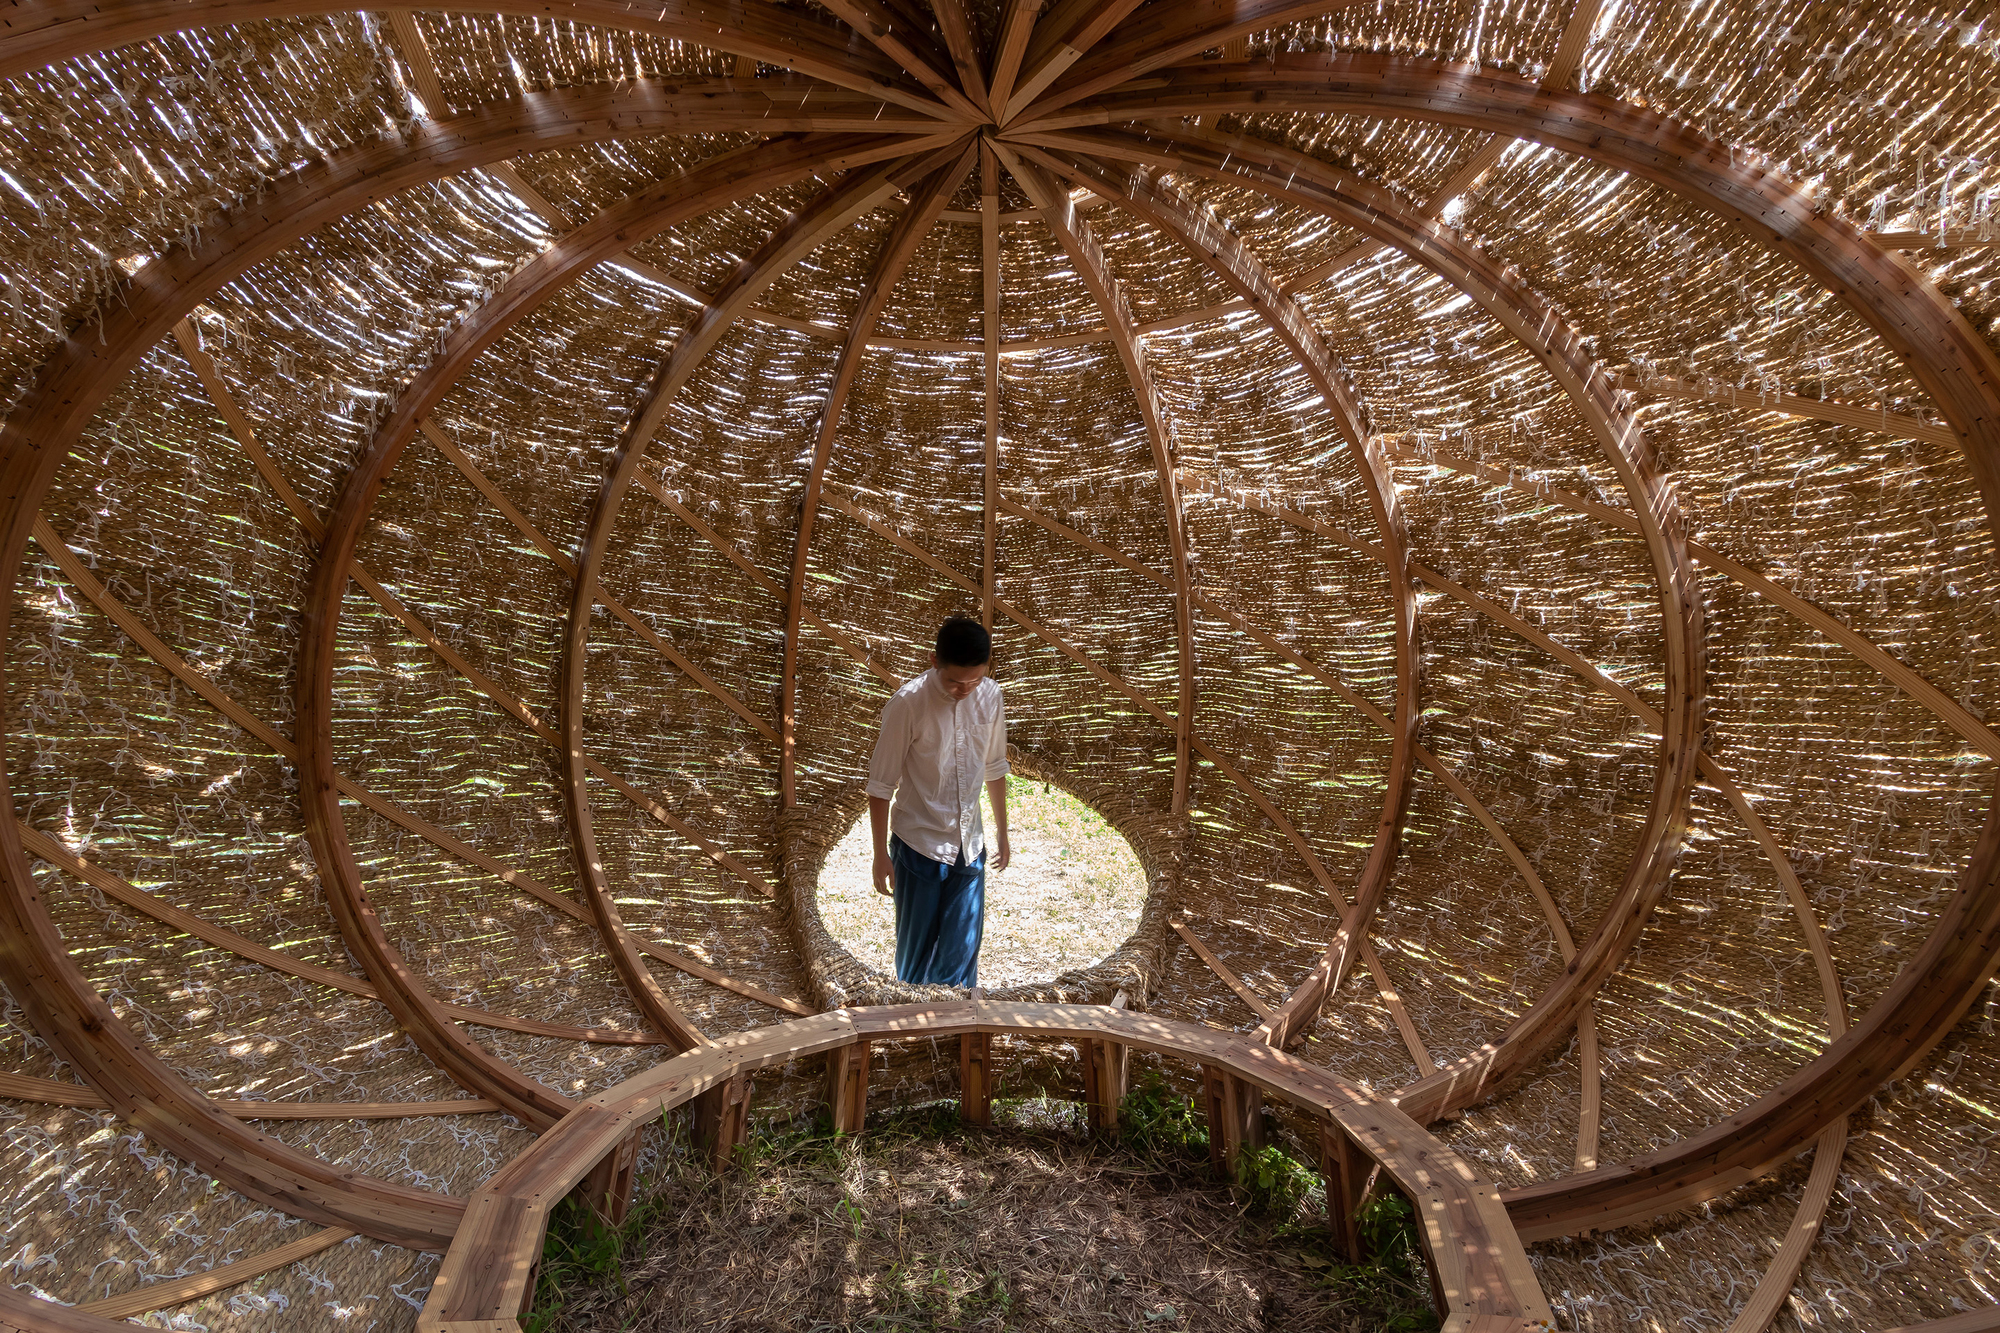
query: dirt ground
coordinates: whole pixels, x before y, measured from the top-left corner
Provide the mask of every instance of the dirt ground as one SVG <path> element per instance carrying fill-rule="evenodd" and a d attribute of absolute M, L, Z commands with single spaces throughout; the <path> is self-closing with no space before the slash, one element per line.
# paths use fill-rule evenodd
<path fill-rule="evenodd" d="M 1436 1328 L 1431 1316 L 1396 1315 L 1335 1282 L 1323 1221 L 1308 1204 L 1288 1221 L 1258 1213 L 1191 1155 L 1168 1159 L 1089 1138 L 1059 1122 L 1074 1109 L 1063 1103 L 1023 1103 L 1043 1110 L 994 1130 L 960 1129 L 954 1108 L 922 1109 L 873 1118 L 860 1139 L 762 1137 L 745 1165 L 718 1183 L 691 1162 L 658 1179 L 627 1246 L 622 1279 L 565 1285 L 563 1306 L 528 1322 L 546 1333 L 611 1329 L 642 1333 L 875 1333 L 919 1329 L 990 1333 L 1079 1333 L 1083 1330 L 1363 1330 Z"/>
<path fill-rule="evenodd" d="M 1067 970 L 1095 963 L 1113 952 L 1135 929 L 1146 892 L 1145 875 L 1129 844 L 1096 813 L 1061 790 L 1018 778 L 1008 779 L 1009 830 L 1013 861 L 1008 869 L 988 876 L 986 921 L 979 966 L 980 985 L 994 988 L 1050 979 Z M 887 974 L 894 974 L 894 922 L 892 902 L 871 890 L 872 844 L 866 816 L 829 855 L 819 882 L 819 907 L 827 928 L 863 962 Z M 989 808 L 982 812 L 990 835 L 993 825 Z"/>

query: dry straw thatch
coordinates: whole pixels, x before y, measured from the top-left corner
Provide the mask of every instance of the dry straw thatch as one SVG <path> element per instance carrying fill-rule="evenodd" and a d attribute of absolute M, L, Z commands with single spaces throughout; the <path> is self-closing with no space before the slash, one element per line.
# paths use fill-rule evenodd
<path fill-rule="evenodd" d="M 467 1199 L 568 1109 L 695 1042 L 832 1006 L 927 999 L 837 945 L 812 901 L 822 860 L 858 817 L 875 716 L 938 618 L 963 611 L 994 625 L 1016 768 L 1084 799 L 1133 844 L 1149 889 L 1136 932 L 1105 960 L 1005 998 L 1107 1004 L 1278 1039 L 1296 1054 L 1402 1101 L 1504 1191 L 1559 1323 L 1580 1329 L 1889 1330 L 1996 1305 L 2000 827 L 1994 820 L 2000 438 L 2000 26 L 1982 5 L 1431 1 L 1375 4 L 805 0 L 625 7 L 598 0 L 445 11 L 23 0 L 0 31 L 0 339 L 10 820 L 0 820 L 8 1320 L 160 1290 L 154 1324 L 218 1329 L 412 1327 Z M 882 1102 L 953 1095 L 950 1051 L 876 1049 Z M 816 1061 L 759 1079 L 773 1114 L 817 1099 Z M 244 1118 L 243 1101 L 363 1104 L 372 1118 Z M 1067 1089 L 1074 1067 L 1019 1047 L 1023 1080 Z M 323 1227 L 328 1246 L 265 1271 L 256 1260 Z"/>

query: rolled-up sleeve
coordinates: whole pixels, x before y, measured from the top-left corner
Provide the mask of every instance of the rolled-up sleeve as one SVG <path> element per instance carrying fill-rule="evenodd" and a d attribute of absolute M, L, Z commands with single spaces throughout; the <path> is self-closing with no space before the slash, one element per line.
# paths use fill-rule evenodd
<path fill-rule="evenodd" d="M 1007 756 L 1006 726 L 1003 700 L 996 704 L 988 741 L 984 779 L 989 782 L 1009 775 L 1011 771 Z"/>
<path fill-rule="evenodd" d="M 870 765 L 866 789 L 867 796 L 885 799 L 892 799 L 900 783 L 910 742 L 910 732 L 907 707 L 902 699 L 893 697 L 885 707 Z"/>

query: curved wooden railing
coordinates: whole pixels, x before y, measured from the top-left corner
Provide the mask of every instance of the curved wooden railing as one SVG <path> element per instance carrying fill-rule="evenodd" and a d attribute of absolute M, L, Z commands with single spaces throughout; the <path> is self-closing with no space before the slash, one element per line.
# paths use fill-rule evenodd
<path fill-rule="evenodd" d="M 418 1322 L 419 1333 L 464 1333 L 510 1327 L 529 1299 L 550 1213 L 587 1176 L 594 1196 L 603 1164 L 627 1154 L 635 1133 L 664 1111 L 703 1096 L 720 1105 L 697 1106 L 697 1120 L 713 1125 L 746 1102 L 744 1081 L 757 1070 L 816 1055 L 826 1055 L 836 1126 L 858 1129 L 865 1104 L 869 1047 L 883 1041 L 956 1037 L 983 1062 L 985 1041 L 994 1035 L 1078 1043 L 1094 1103 L 1115 1105 L 1126 1052 L 1136 1048 L 1198 1064 L 1215 1142 L 1232 1144 L 1256 1133 L 1258 1098 L 1265 1093 L 1294 1104 L 1318 1121 L 1335 1158 L 1357 1153 L 1379 1165 L 1414 1201 L 1423 1226 L 1447 1333 L 1514 1331 L 1553 1318 L 1495 1186 L 1387 1100 L 1246 1036 L 1106 1006 L 996 1003 L 974 998 L 963 1002 L 841 1010 L 740 1033 L 685 1053 L 581 1103 L 473 1195 Z M 1361 1172 L 1354 1160 L 1329 1172 L 1329 1198 L 1352 1199 Z"/>

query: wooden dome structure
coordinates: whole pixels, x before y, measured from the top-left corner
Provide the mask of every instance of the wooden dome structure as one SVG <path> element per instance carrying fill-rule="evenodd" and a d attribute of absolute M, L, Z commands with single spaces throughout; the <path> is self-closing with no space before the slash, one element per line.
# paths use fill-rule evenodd
<path fill-rule="evenodd" d="M 2000 290 L 2000 29 L 1985 6 L 1230 0 L 555 0 L 392 12 L 317 0 L 15 0 L 0 27 L 0 346 L 8 731 L 0 851 L 9 1245 L 0 1323 L 76 1330 L 176 1307 L 208 1328 L 507 1328 L 554 1196 L 629 1180 L 635 1127 L 684 1101 L 725 1145 L 747 1099 L 831 1100 L 852 1125 L 868 1097 L 983 1096 L 1008 1058 L 1042 1048 L 1106 1117 L 1131 1049 L 1192 1071 L 1224 1139 L 1255 1133 L 1260 1096 L 1318 1128 L 1336 1179 L 1372 1157 L 1423 1202 L 1450 1328 L 1994 1329 L 2000 1218 L 2000 827 L 1993 806 L 2000 698 Z M 1074 792 L 1132 841 L 1150 881 L 1139 929 L 1101 964 L 984 997 L 907 988 L 857 962 L 814 908 L 820 862 L 855 820 L 876 714 L 945 613 L 992 624 L 1018 770 Z"/>

